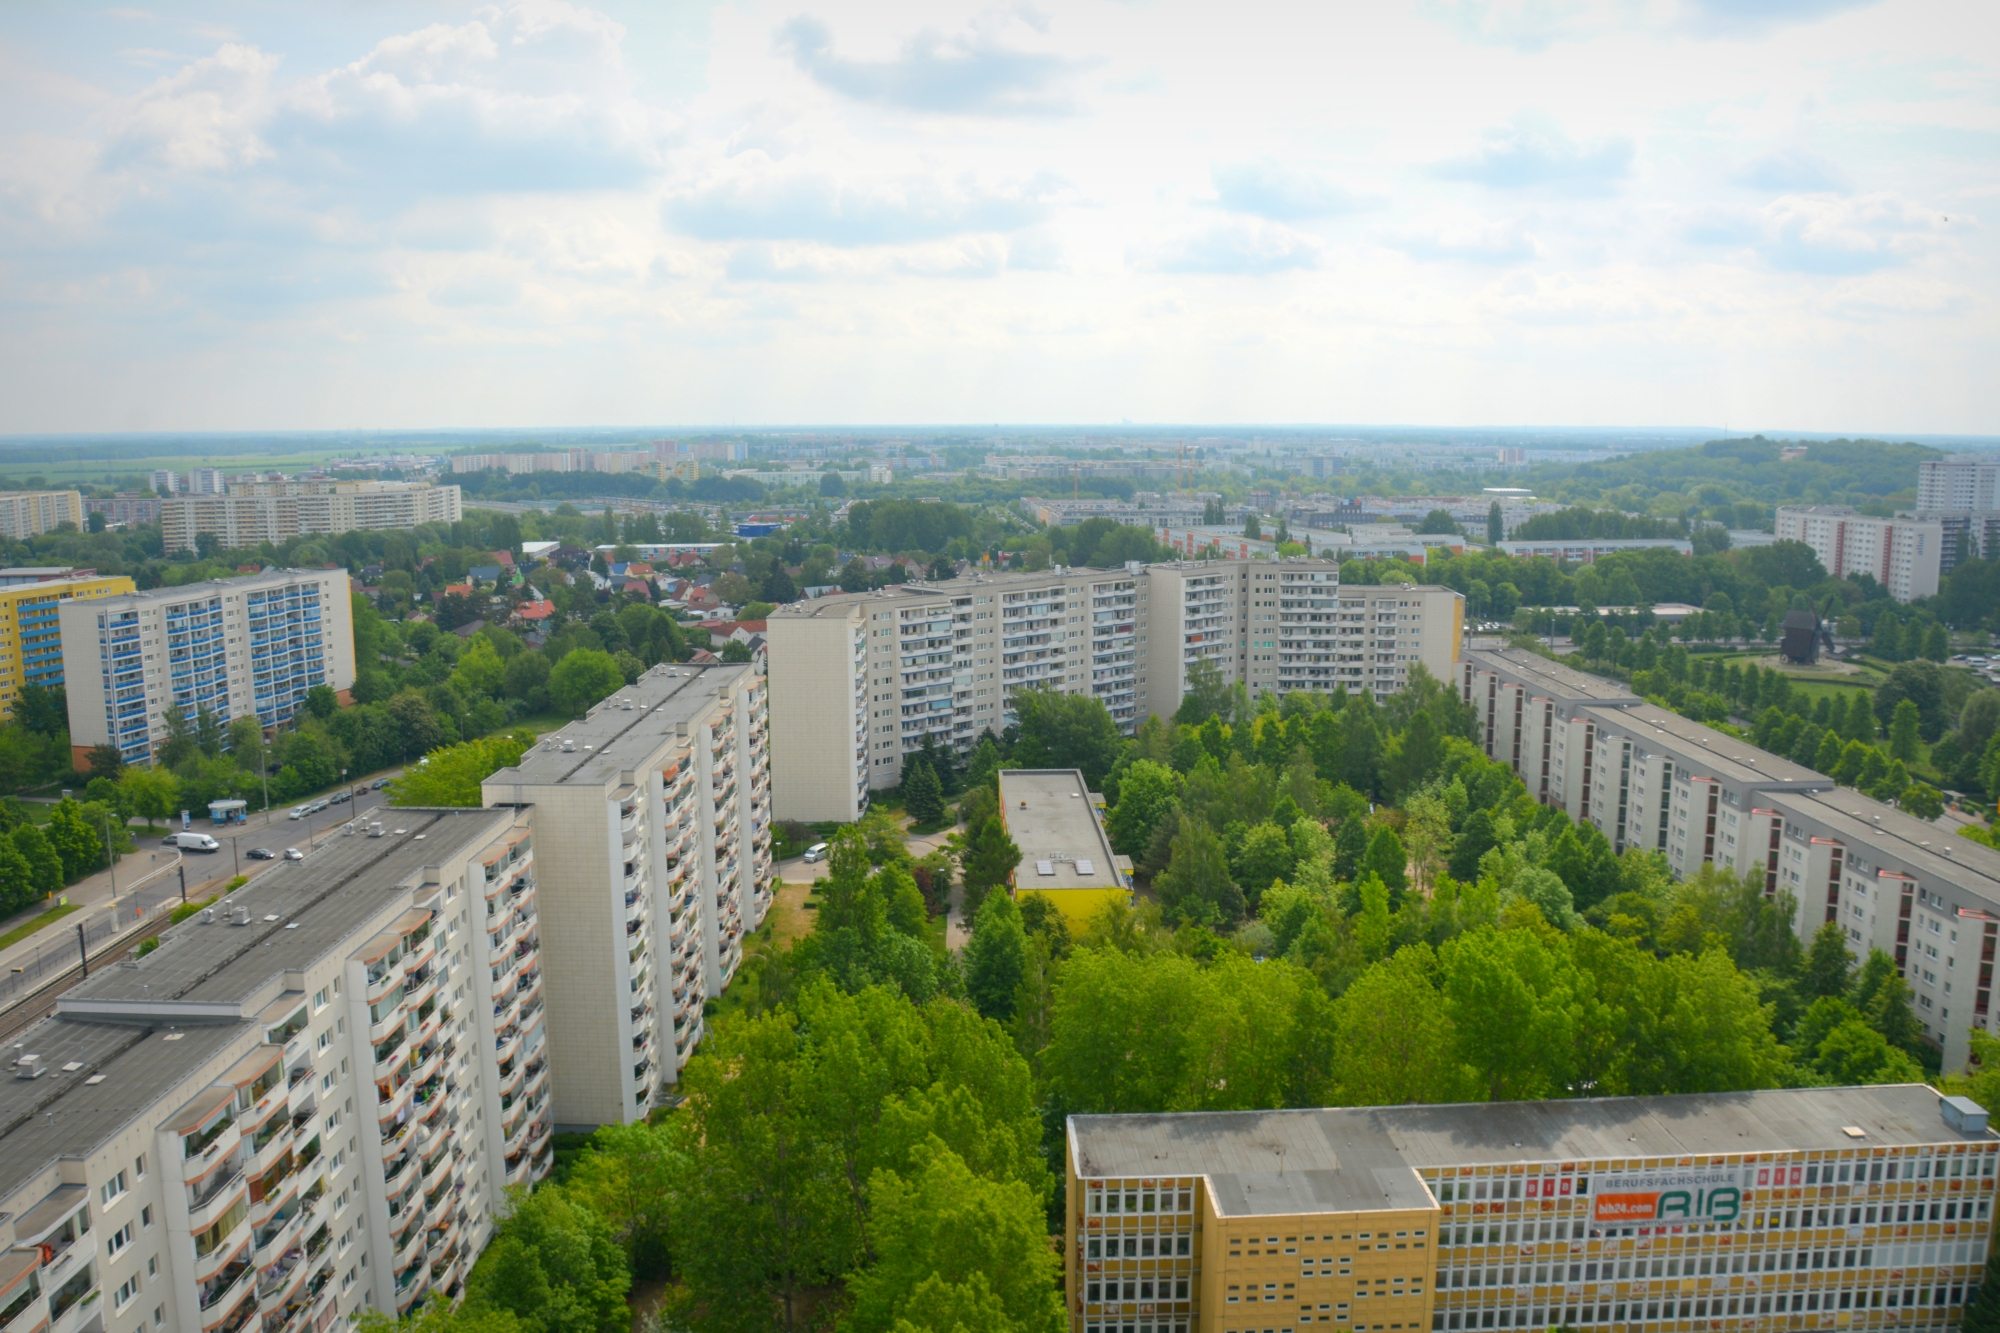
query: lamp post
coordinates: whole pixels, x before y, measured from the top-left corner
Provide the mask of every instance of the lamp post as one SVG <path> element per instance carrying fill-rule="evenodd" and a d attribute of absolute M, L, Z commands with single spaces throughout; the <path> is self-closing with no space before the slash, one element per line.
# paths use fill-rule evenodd
<path fill-rule="evenodd" d="M 103 810 L 103 826 L 107 859 L 107 865 L 111 880 L 111 897 L 114 904 L 116 900 L 117 894 L 115 871 L 116 862 L 112 842 L 108 805 Z"/>

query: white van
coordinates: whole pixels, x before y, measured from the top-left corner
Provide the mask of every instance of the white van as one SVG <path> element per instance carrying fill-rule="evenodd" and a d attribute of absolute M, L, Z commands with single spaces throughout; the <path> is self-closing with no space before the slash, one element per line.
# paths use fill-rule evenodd
<path fill-rule="evenodd" d="M 220 844 L 215 838 L 205 833 L 193 832 L 182 832 L 174 835 L 175 844 L 180 850 L 210 853 L 219 851 Z"/>
<path fill-rule="evenodd" d="M 300 820 L 306 818 L 310 812 L 306 805 L 302 805 L 292 809 L 289 813 L 288 819 L 293 820 Z"/>
<path fill-rule="evenodd" d="M 808 847 L 803 855 L 803 860 L 807 863 L 818 862 L 826 857 L 828 849 L 828 844 L 821 842 Z"/>

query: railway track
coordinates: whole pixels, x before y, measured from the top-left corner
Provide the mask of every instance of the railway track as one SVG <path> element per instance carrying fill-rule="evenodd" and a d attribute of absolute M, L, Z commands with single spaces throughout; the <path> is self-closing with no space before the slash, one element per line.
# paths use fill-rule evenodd
<path fill-rule="evenodd" d="M 58 997 L 85 977 L 84 966 L 78 962 L 0 1011 L 0 1042 L 4 1042 L 54 1011 Z M 112 965 L 128 956 L 145 940 L 156 938 L 169 926 L 170 913 L 162 911 L 156 913 L 136 929 L 105 946 L 90 957 L 89 968 L 93 970 Z"/>

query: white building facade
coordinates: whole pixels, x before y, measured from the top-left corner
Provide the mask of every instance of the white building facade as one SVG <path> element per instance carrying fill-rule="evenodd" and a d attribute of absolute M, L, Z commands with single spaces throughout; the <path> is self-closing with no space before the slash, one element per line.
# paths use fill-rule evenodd
<path fill-rule="evenodd" d="M 23 1033 L 0 1091 L 0 1324 L 11 1330 L 309 1330 L 345 1323 L 363 1309 L 407 1313 L 433 1291 L 454 1297 L 504 1207 L 505 1188 L 538 1180 L 552 1164 L 549 1051 L 542 1029 L 533 846 L 526 819 L 512 811 L 385 810 L 383 827 L 351 826 L 299 864 L 281 864 L 166 935 L 157 951 L 94 976 L 61 998 L 55 1015 Z"/>
<path fill-rule="evenodd" d="M 1209 663 L 1225 684 L 1243 683 L 1253 692 L 1364 690 L 1379 697 L 1401 690 L 1417 664 L 1448 681 L 1462 633 L 1463 598 L 1445 587 L 1340 586 L 1337 563 L 1318 560 L 1192 562 L 990 575 L 822 598 L 776 610 L 767 622 L 778 809 L 785 818 L 850 820 L 865 809 L 868 791 L 900 782 L 903 759 L 926 742 L 964 752 L 987 730 L 997 734 L 1013 722 L 1012 697 L 1018 689 L 1045 689 L 1097 698 L 1128 733 L 1148 714 L 1172 714 L 1199 663 Z"/>
<path fill-rule="evenodd" d="M 595 707 L 589 715 L 544 738 L 516 766 L 494 773 L 482 786 L 488 805 L 524 807 L 544 859 L 539 891 L 546 906 L 542 948 L 550 962 L 550 1027 L 562 1050 L 556 1117 L 562 1125 L 590 1126 L 639 1120 L 667 1097 L 704 1032 L 703 1005 L 723 992 L 742 962 L 744 935 L 760 925 L 772 902 L 770 737 L 767 685 L 753 666 L 661 665 Z"/>
<path fill-rule="evenodd" d="M 1775 533 L 1779 540 L 1797 540 L 1811 547 L 1823 566 L 1835 577 L 1864 574 L 1874 578 L 1895 600 L 1907 602 L 1937 593 L 1944 556 L 1944 528 L 1937 519 L 1906 516 L 1887 518 L 1867 516 L 1838 506 L 1784 506 L 1776 510 Z"/>

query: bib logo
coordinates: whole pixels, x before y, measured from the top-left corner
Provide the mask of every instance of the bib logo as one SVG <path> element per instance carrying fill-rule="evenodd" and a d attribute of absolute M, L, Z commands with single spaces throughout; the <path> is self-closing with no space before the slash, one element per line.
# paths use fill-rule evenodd
<path fill-rule="evenodd" d="M 1593 1199 L 1593 1221 L 1602 1226 L 1646 1226 L 1664 1224 L 1730 1224 L 1739 1218 L 1742 1211 L 1742 1187 L 1734 1171 L 1667 1171 L 1600 1176 Z"/>

